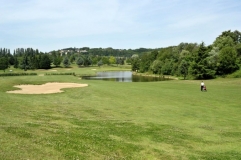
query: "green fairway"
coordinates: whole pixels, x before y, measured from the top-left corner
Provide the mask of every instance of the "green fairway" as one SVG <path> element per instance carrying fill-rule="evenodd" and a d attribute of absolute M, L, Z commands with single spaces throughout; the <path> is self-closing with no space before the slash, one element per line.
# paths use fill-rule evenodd
<path fill-rule="evenodd" d="M 220 79 L 204 81 L 207 86 L 207 92 L 200 92 L 200 81 L 190 80 L 179 80 L 151 82 L 124 83 L 96 80 L 83 80 L 76 76 L 42 76 L 46 72 L 52 72 L 46 70 L 37 72 L 39 76 L 0 77 L 0 159 L 6 160 L 19 159 L 113 159 L 215 159 L 241 159 L 241 95 L 241 79 Z M 63 93 L 35 95 L 10 94 L 5 92 L 14 89 L 13 85 L 24 84 L 43 84 L 48 82 L 68 82 L 88 84 L 88 87 L 80 88 L 65 89 Z M 62 68 L 56 71 L 74 72 L 78 74 L 94 74 L 96 70 L 105 70 L 105 68 L 91 67 L 86 69 L 70 68 L 70 70 Z"/>

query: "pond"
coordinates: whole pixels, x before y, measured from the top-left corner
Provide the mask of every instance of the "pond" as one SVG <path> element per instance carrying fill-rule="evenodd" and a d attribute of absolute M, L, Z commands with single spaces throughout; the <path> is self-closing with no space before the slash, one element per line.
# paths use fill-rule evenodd
<path fill-rule="evenodd" d="M 100 80 L 112 81 L 121 82 L 148 82 L 159 81 L 170 80 L 162 77 L 140 76 L 141 75 L 133 75 L 131 71 L 107 71 L 105 72 L 97 72 L 96 76 L 86 76 L 82 77 L 83 79 Z"/>

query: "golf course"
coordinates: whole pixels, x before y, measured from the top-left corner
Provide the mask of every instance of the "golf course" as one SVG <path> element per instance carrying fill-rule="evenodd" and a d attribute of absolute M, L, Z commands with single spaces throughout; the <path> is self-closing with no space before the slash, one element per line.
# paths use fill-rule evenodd
<path fill-rule="evenodd" d="M 53 160 L 102 159 L 112 160 L 116 159 L 151 160 L 157 159 L 172 160 L 206 159 L 225 160 L 235 160 L 241 159 L 241 78 L 219 78 L 203 81 L 207 87 L 207 92 L 200 92 L 200 86 L 201 80 L 172 80 L 152 82 L 120 82 L 97 80 L 83 80 L 80 75 L 92 75 L 97 71 L 112 70 L 130 70 L 130 68 L 105 66 L 101 67 L 90 67 L 56 68 L 49 70 L 27 70 L 28 73 L 37 73 L 37 75 L 27 76 L 0 76 L 0 160 L 33 160 L 40 160 L 49 159 Z M 78 87 L 61 87 L 61 92 L 53 93 L 17 94 L 8 91 L 22 90 L 15 86 L 24 85 L 39 85 L 59 83 L 78 84 Z M 64 73 L 73 71 L 76 75 L 52 75 L 48 73 Z M 25 71 L 13 69 L 12 73 Z"/>

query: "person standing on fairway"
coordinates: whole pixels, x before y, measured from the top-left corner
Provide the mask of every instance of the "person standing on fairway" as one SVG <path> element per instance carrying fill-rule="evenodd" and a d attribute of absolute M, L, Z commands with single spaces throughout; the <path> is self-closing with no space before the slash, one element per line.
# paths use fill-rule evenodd
<path fill-rule="evenodd" d="M 203 91 L 204 85 L 205 85 L 203 81 L 201 83 L 201 91 Z"/>

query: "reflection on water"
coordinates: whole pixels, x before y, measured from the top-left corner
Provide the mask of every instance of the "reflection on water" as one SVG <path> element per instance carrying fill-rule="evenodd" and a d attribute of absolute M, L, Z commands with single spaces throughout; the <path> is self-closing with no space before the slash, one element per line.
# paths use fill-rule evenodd
<path fill-rule="evenodd" d="M 81 77 L 84 79 L 91 79 L 111 81 L 124 82 L 148 82 L 157 81 L 161 81 L 168 80 L 162 77 L 156 77 L 146 76 L 132 75 L 132 72 L 130 71 L 109 71 L 107 72 L 97 72 L 96 76 L 91 76 Z"/>

